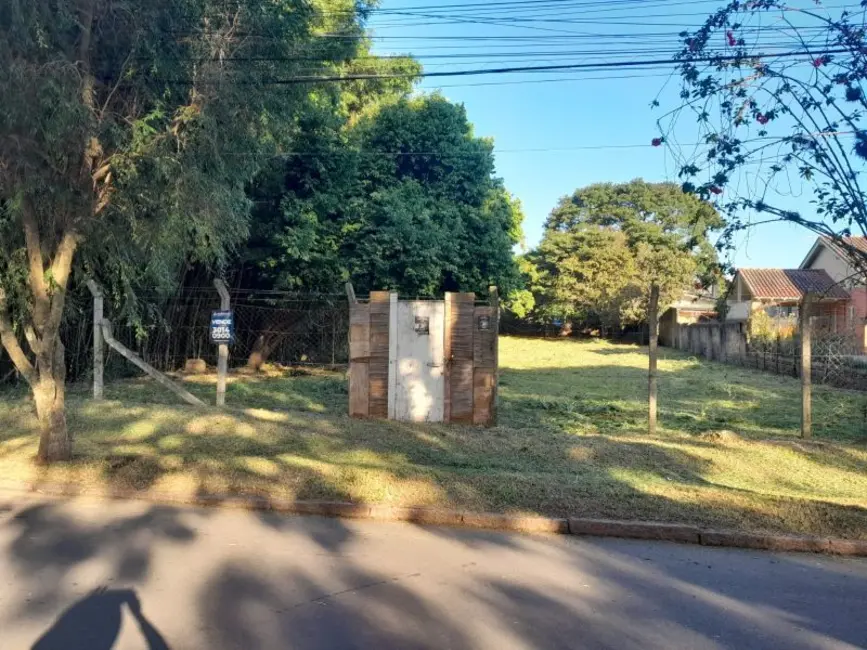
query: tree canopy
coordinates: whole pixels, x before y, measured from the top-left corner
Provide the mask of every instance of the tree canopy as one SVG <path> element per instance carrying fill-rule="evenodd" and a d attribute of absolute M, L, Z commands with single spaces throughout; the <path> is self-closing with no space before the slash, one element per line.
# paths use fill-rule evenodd
<path fill-rule="evenodd" d="M 358 44 L 352 39 L 322 38 L 326 30 L 361 36 L 364 28 L 354 3 L 344 0 L 302 4 L 289 0 L 250 0 L 231 6 L 220 0 L 157 0 L 134 4 L 104 0 L 32 0 L 4 3 L 0 9 L 0 233 L 0 339 L 16 367 L 32 388 L 42 429 L 39 457 L 43 462 L 68 457 L 72 450 L 64 415 L 64 350 L 58 334 L 73 270 L 85 270 L 127 297 L 142 283 L 151 289 L 174 282 L 182 265 L 192 261 L 220 268 L 248 235 L 248 185 L 273 153 L 289 148 L 302 130 L 302 115 L 316 105 L 318 91 L 294 80 L 340 68 L 356 55 Z"/>
<path fill-rule="evenodd" d="M 715 250 L 708 237 L 711 232 L 724 226 L 723 220 L 711 205 L 669 183 L 652 183 L 637 180 L 624 184 L 596 184 L 578 190 L 561 200 L 548 218 L 541 244 L 527 258 L 535 267 L 533 286 L 538 316 L 564 318 L 607 329 L 641 322 L 646 316 L 646 300 L 651 284 L 659 285 L 663 303 L 672 301 L 697 283 L 708 284 L 717 282 L 720 277 Z"/>
<path fill-rule="evenodd" d="M 392 289 L 411 295 L 434 295 L 446 290 L 484 291 L 493 283 L 507 293 L 520 282 L 511 250 L 521 237 L 522 211 L 495 175 L 493 143 L 474 136 L 464 108 L 434 94 L 411 98 L 399 95 L 380 102 L 340 129 L 326 123 L 320 131 L 308 128 L 304 156 L 290 156 L 264 176 L 254 192 L 258 207 L 254 214 L 253 257 L 261 273 L 257 281 L 267 281 L 277 288 L 334 291 L 350 278 L 359 290 Z"/>
<path fill-rule="evenodd" d="M 59 334 L 68 292 L 91 276 L 108 288 L 115 314 L 135 315 L 142 289 L 151 294 L 175 289 L 189 268 L 233 276 L 248 286 L 332 292 L 349 278 L 363 291 L 383 288 L 428 295 L 451 289 L 483 291 L 492 283 L 508 293 L 521 279 L 511 253 L 521 234 L 522 210 L 495 175 L 493 142 L 475 136 L 464 109 L 437 95 L 410 96 L 421 65 L 410 57 L 375 57 L 364 23 L 371 4 L 349 0 L 248 0 L 231 6 L 222 0 L 158 0 L 133 4 L 120 0 L 14 0 L 0 5 L 0 235 L 0 339 L 12 362 L 32 388 L 41 427 L 40 461 L 68 458 L 72 447 L 65 420 L 65 351 Z"/>

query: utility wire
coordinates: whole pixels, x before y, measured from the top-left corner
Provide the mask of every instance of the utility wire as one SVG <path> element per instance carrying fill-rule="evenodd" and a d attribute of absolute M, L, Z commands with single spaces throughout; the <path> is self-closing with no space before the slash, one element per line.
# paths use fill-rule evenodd
<path fill-rule="evenodd" d="M 428 151 L 410 151 L 390 152 L 353 150 L 360 155 L 378 157 L 428 157 L 455 158 L 496 155 L 504 153 L 513 154 L 544 153 L 566 153 L 582 151 L 643 149 L 657 148 L 651 141 L 644 143 L 591 145 L 583 145 L 564 147 L 519 148 L 511 149 L 489 149 L 472 152 L 464 151 L 451 153 Z M 857 131 L 836 131 L 832 132 L 815 132 L 804 134 L 800 137 L 822 138 L 848 136 L 855 136 Z M 315 157 L 332 155 L 333 151 L 305 152 L 280 152 L 276 157 Z M 691 147 L 717 146 L 716 142 L 695 142 L 682 144 L 678 146 Z M 780 140 L 781 138 L 773 136 L 757 136 L 748 140 L 758 142 Z M 226 155 L 235 155 L 239 156 L 252 155 L 262 155 L 257 152 L 226 152 Z"/>
<path fill-rule="evenodd" d="M 254 85 L 292 85 L 310 83 L 326 83 L 386 79 L 452 77 L 537 72 L 551 72 L 569 70 L 597 70 L 641 67 L 678 66 L 684 62 L 675 58 L 661 59 L 549 65 L 539 66 L 522 66 L 413 73 L 391 72 L 372 74 L 350 74 L 330 76 L 302 76 L 284 79 L 272 79 L 247 82 Z M 795 51 L 779 53 L 759 53 L 746 56 L 727 55 L 696 57 L 689 59 L 690 62 L 722 63 L 775 58 L 787 58 L 803 56 L 812 57 L 845 53 L 851 50 L 844 48 L 833 48 L 808 52 L 804 51 Z M 178 85 L 192 85 L 191 81 L 167 81 Z"/>

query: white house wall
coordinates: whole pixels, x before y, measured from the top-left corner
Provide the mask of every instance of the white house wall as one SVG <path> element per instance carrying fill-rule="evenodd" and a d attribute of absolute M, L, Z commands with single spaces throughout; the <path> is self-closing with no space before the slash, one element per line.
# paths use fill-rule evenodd
<path fill-rule="evenodd" d="M 728 310 L 726 316 L 726 320 L 745 320 L 749 318 L 752 310 L 752 302 L 748 301 L 739 301 L 727 300 Z"/>
<path fill-rule="evenodd" d="M 826 246 L 822 245 L 811 264 L 806 268 L 818 270 L 825 270 L 832 279 L 836 282 L 842 282 L 853 275 L 853 270 L 849 264 L 837 254 Z"/>

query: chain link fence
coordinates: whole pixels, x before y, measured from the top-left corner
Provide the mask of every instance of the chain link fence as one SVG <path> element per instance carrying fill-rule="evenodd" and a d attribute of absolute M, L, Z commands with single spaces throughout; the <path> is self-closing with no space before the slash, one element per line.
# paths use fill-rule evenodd
<path fill-rule="evenodd" d="M 811 364 L 813 381 L 841 388 L 867 391 L 867 358 L 863 350 L 864 324 L 840 324 L 833 316 L 815 316 L 811 322 Z M 799 377 L 801 368 L 801 340 L 798 322 L 794 318 L 776 323 L 769 331 L 747 333 L 743 354 L 730 354 L 720 360 L 786 376 Z"/>
<path fill-rule="evenodd" d="M 348 364 L 349 309 L 346 295 L 305 294 L 236 290 L 231 291 L 236 340 L 230 348 L 230 368 L 249 366 L 256 369 L 265 364 L 288 366 L 304 365 L 328 367 L 340 367 Z M 187 289 L 170 299 L 150 302 L 146 312 L 133 325 L 116 315 L 107 306 L 105 315 L 113 324 L 113 336 L 155 369 L 165 372 L 182 370 L 189 360 L 202 360 L 213 368 L 217 362 L 217 346 L 210 342 L 210 314 L 220 308 L 219 296 L 213 288 Z M 91 296 L 85 292 L 70 296 L 61 336 L 66 349 L 67 377 L 69 381 L 86 381 L 93 375 L 93 308 Z M 140 371 L 107 347 L 105 363 L 105 381 L 139 375 Z M 17 381 L 15 370 L 4 352 L 0 357 L 0 381 L 8 383 Z"/>

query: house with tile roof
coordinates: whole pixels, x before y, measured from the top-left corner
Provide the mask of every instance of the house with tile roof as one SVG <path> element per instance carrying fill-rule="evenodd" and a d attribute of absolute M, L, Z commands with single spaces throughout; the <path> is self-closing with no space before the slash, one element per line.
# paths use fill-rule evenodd
<path fill-rule="evenodd" d="M 849 291 L 839 283 L 824 269 L 738 269 L 728 292 L 726 320 L 746 320 L 756 311 L 762 310 L 777 319 L 788 318 L 797 319 L 799 305 L 809 293 L 817 303 L 816 315 L 823 317 L 827 322 L 825 326 L 835 331 L 844 331 L 851 326 L 853 317 Z"/>
<path fill-rule="evenodd" d="M 806 270 L 824 270 L 836 283 L 845 288 L 851 298 L 852 318 L 857 322 L 867 322 L 867 276 L 863 270 L 859 271 L 852 260 L 853 255 L 864 254 L 867 259 L 867 237 L 844 237 L 841 243 L 836 242 L 827 237 L 819 237 L 802 262 L 800 268 Z"/>

